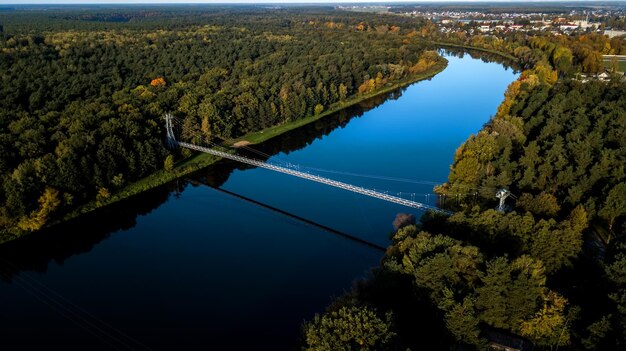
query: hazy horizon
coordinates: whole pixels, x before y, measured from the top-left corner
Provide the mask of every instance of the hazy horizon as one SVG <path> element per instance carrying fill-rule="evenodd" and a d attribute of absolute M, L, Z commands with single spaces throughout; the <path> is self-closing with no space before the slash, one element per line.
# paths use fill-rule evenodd
<path fill-rule="evenodd" d="M 246 0 L 31 0 L 22 1 L 14 0 L 0 0 L 0 5 L 33 5 L 37 4 L 46 5 L 71 4 L 81 5 L 94 4 L 258 4 L 262 3 L 279 4 L 285 3 L 286 4 L 311 3 L 326 4 L 356 3 L 428 3 L 447 2 L 456 3 L 460 2 L 477 3 L 511 3 L 515 2 L 526 3 L 562 3 L 575 2 L 579 3 L 592 2 L 596 3 L 601 2 L 626 2 L 623 0 L 606 0 L 594 1 L 586 0 L 569 0 L 565 1 L 553 0 L 493 0 L 489 1 L 481 0 L 392 0 L 385 1 L 377 0 L 278 0 L 262 0 L 258 1 Z"/>

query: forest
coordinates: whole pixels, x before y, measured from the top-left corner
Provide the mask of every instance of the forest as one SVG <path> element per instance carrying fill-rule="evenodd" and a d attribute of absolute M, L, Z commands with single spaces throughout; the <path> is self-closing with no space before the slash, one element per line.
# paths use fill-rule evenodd
<path fill-rule="evenodd" d="M 446 62 L 422 42 L 407 39 L 421 23 L 399 19 L 390 24 L 386 18 L 353 16 L 321 8 L 290 10 L 209 7 L 196 10 L 172 7 L 167 9 L 76 10 L 72 9 L 45 12 L 11 11 L 0 13 L 3 35 L 0 42 L 2 82 L 0 90 L 0 225 L 3 241 L 41 228 L 53 218 L 85 203 L 104 201 L 127 185 L 158 170 L 171 168 L 177 154 L 165 147 L 163 115 L 171 111 L 183 121 L 186 133 L 180 137 L 195 142 L 204 138 L 231 139 L 272 126 L 284 124 L 339 107 L 348 99 L 371 93 L 442 66 Z"/>
<path fill-rule="evenodd" d="M 578 72 L 589 71 L 589 66 L 571 55 L 583 39 L 538 37 L 521 40 L 512 35 L 499 49 L 514 55 L 526 69 L 508 88 L 497 112 L 478 134 L 471 136 L 456 152 L 447 183 L 434 189 L 443 197 L 461 200 L 446 202 L 455 213 L 451 217 L 428 212 L 417 224 L 413 215 L 399 214 L 394 223 L 396 229 L 381 265 L 367 280 L 359 282 L 351 292 L 337 299 L 327 310 L 303 326 L 304 349 L 381 350 L 432 349 L 483 349 L 495 343 L 523 350 L 603 350 L 624 348 L 626 335 L 626 81 L 616 74 L 609 82 L 594 80 L 584 83 L 576 79 Z M 511 195 L 506 199 L 504 211 L 497 210 L 496 191 L 507 188 Z M 589 44 L 591 51 L 598 44 Z"/>

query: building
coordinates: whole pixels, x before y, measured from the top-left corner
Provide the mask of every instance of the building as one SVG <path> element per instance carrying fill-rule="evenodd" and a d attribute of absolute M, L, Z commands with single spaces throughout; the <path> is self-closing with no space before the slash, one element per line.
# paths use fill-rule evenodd
<path fill-rule="evenodd" d="M 579 28 L 579 26 L 574 24 L 564 24 L 559 26 L 559 29 L 563 31 L 568 31 L 575 30 Z"/>
<path fill-rule="evenodd" d="M 610 38 L 626 35 L 626 31 L 620 30 L 605 30 L 604 33 L 606 35 Z"/>

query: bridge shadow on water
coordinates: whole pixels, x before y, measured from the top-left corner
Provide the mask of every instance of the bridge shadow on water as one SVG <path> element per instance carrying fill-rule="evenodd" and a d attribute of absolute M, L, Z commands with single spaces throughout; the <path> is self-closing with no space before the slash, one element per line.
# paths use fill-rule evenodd
<path fill-rule="evenodd" d="M 213 188 L 218 191 L 239 199 L 287 217 L 298 221 L 316 228 L 321 229 L 331 234 L 337 235 L 357 243 L 382 251 L 386 251 L 386 248 L 382 246 L 362 239 L 352 235 L 305 218 L 292 213 L 264 203 L 224 189 L 218 188 Z"/>

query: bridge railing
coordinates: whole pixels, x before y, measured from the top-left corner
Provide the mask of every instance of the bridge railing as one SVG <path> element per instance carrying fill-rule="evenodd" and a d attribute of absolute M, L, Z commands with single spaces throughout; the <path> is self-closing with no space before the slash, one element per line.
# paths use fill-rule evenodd
<path fill-rule="evenodd" d="M 424 210 L 430 210 L 447 214 L 452 214 L 450 212 L 436 207 L 428 205 L 368 189 L 307 173 L 295 170 L 274 165 L 266 162 L 245 157 L 209 148 L 174 140 L 173 143 L 182 147 L 210 154 L 224 158 L 267 169 L 294 176 L 339 188 L 357 193 L 413 208 Z"/>

